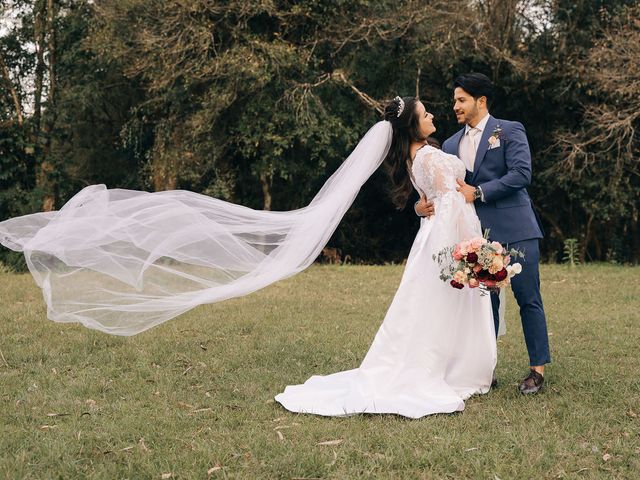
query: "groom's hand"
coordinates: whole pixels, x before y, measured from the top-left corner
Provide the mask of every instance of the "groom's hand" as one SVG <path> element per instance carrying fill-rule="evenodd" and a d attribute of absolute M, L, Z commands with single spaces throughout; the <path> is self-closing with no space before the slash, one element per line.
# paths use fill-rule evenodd
<path fill-rule="evenodd" d="M 435 214 L 435 210 L 433 202 L 429 201 L 422 192 L 420 195 L 420 200 L 415 204 L 414 208 L 417 215 L 421 217 L 430 217 Z"/>
<path fill-rule="evenodd" d="M 458 191 L 464 195 L 466 202 L 473 202 L 475 198 L 476 187 L 466 184 L 462 179 L 457 179 L 458 187 L 456 187 Z"/>

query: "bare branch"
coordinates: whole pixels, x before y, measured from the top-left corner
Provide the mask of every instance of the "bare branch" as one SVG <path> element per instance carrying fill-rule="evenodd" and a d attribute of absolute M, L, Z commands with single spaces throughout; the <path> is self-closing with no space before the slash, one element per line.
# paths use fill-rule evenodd
<path fill-rule="evenodd" d="M 334 71 L 331 77 L 346 85 L 357 95 L 360 101 L 369 107 L 375 110 L 381 115 L 384 111 L 384 107 L 383 103 L 371 97 L 367 94 L 358 89 L 356 86 L 351 83 L 342 71 Z"/>

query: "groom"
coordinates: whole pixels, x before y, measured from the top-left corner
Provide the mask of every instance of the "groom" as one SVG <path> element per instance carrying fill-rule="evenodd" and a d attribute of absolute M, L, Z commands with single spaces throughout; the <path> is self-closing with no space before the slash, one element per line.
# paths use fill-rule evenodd
<path fill-rule="evenodd" d="M 541 389 L 544 381 L 544 367 L 550 360 L 546 321 L 540 290 L 539 267 L 539 241 L 543 234 L 526 188 L 531 183 L 531 157 L 524 126 L 518 122 L 497 119 L 490 115 L 488 109 L 493 97 L 493 86 L 491 80 L 483 74 L 471 73 L 459 76 L 454 83 L 454 109 L 458 122 L 465 127 L 443 143 L 443 151 L 460 157 L 467 169 L 465 180 L 458 180 L 458 189 L 465 197 L 468 202 L 474 202 L 483 230 L 490 229 L 489 238 L 524 252 L 525 258 L 521 260 L 522 272 L 511 279 L 512 289 L 519 307 L 523 330 L 530 360 L 530 372 L 520 385 L 519 390 L 524 394 L 536 393 Z M 416 213 L 421 216 L 431 216 L 434 212 L 433 203 L 423 197 L 415 206 Z M 497 333 L 499 318 L 499 295 L 491 294 L 494 322 Z"/>

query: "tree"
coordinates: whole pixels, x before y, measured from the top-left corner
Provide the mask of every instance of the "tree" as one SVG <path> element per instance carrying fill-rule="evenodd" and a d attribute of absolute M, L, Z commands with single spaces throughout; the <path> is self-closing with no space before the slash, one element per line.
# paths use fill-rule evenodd
<path fill-rule="evenodd" d="M 557 177 L 560 186 L 565 190 L 578 214 L 583 220 L 581 260 L 585 258 L 589 246 L 593 247 L 592 258 L 628 261 L 640 259 L 638 211 L 640 207 L 640 140 L 637 133 L 640 126 L 640 101 L 636 93 L 640 90 L 640 54 L 637 47 L 640 43 L 640 7 L 624 7 L 617 16 L 608 18 L 602 35 L 588 52 L 580 80 L 586 84 L 589 102 L 581 113 L 581 121 L 576 129 L 558 131 L 554 147 L 558 153 L 559 161 L 547 170 L 548 175 Z M 625 245 L 624 238 L 630 238 L 630 244 Z"/>
<path fill-rule="evenodd" d="M 105 182 L 108 186 L 154 190 L 184 188 L 257 208 L 283 210 L 304 207 L 378 117 L 385 102 L 397 95 L 418 95 L 435 116 L 440 141 L 458 130 L 450 105 L 452 80 L 462 72 L 481 71 L 495 80 L 497 94 L 492 114 L 525 123 L 533 155 L 534 181 L 529 190 L 548 233 L 541 247 L 547 259 L 560 260 L 565 239 L 578 238 L 583 259 L 638 261 L 640 254 L 638 223 L 637 106 L 634 102 L 639 67 L 636 56 L 638 7 L 636 1 L 494 0 L 379 1 L 359 0 L 162 1 L 158 0 L 7 0 L 0 5 L 0 17 L 8 20 L 0 40 L 0 218 L 61 205 L 85 185 Z M 396 213 L 388 198 L 388 180 L 381 170 L 364 187 L 330 242 L 356 261 L 377 262 L 403 260 L 418 222 L 410 208 Z"/>

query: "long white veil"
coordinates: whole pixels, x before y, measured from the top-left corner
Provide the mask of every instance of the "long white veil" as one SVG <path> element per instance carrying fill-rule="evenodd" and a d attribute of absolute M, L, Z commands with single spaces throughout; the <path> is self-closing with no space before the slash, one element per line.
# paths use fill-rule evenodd
<path fill-rule="evenodd" d="M 282 212 L 255 210 L 188 191 L 167 191 L 151 193 L 118 189 L 108 189 L 102 184 L 85 187 L 58 211 L 32 214 L 0 222 L 0 243 L 16 251 L 23 251 L 30 271 L 43 292 L 49 319 L 60 322 L 79 322 L 87 327 L 117 335 L 133 335 L 166 321 L 196 306 L 245 295 L 301 271 L 311 264 L 326 244 L 363 184 L 383 161 L 391 144 L 392 128 L 388 121 L 380 121 L 369 130 L 350 155 L 324 185 L 308 206 L 297 210 Z"/>

